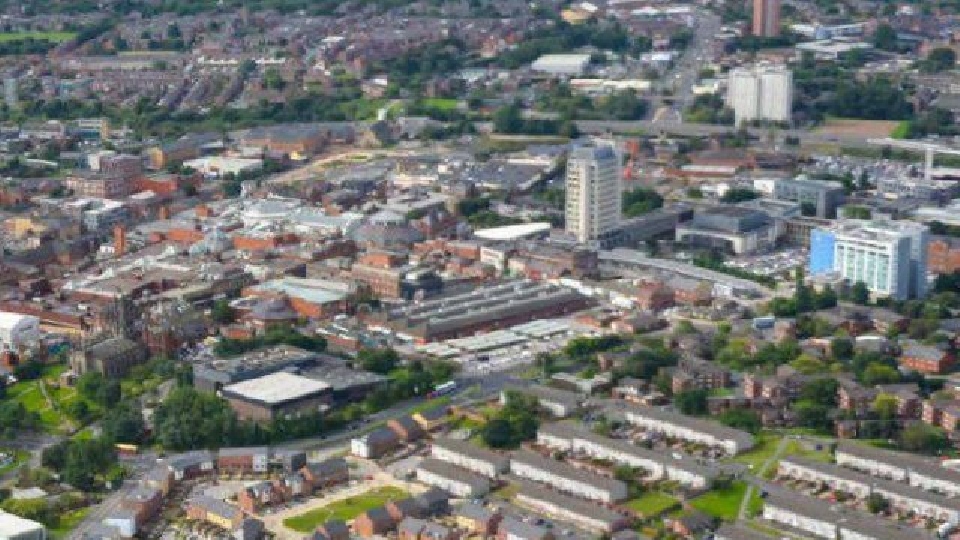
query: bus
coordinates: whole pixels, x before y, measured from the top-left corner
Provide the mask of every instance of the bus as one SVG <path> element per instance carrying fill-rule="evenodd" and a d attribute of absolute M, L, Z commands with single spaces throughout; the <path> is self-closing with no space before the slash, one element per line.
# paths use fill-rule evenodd
<path fill-rule="evenodd" d="M 428 394 L 428 398 L 436 398 L 444 395 L 449 394 L 456 390 L 457 386 L 456 381 L 451 380 L 436 386 L 433 391 Z"/>

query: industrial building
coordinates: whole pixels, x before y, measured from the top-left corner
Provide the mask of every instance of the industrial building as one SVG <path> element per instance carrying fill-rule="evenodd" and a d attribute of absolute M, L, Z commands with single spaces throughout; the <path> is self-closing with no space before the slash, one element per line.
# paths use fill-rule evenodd
<path fill-rule="evenodd" d="M 268 422 L 279 417 L 294 417 L 303 414 L 314 413 L 328 408 L 332 401 L 332 387 L 321 381 L 283 371 L 282 371 L 226 386 L 220 392 L 240 418 L 260 422 Z"/>
<path fill-rule="evenodd" d="M 734 111 L 736 124 L 741 125 L 756 121 L 790 122 L 792 109 L 793 88 L 792 73 L 786 66 L 765 64 L 759 64 L 754 66 L 737 68 L 730 71 L 728 81 L 727 105 Z M 755 0 L 759 2 L 779 2 L 779 0 Z"/>
<path fill-rule="evenodd" d="M 227 358 L 214 358 L 194 365 L 193 384 L 198 389 L 206 391 L 217 391 L 228 385 L 269 374 L 277 371 L 314 366 L 319 362 L 320 355 L 295 347 L 284 345 L 279 345 Z"/>
<path fill-rule="evenodd" d="M 922 297 L 926 292 L 926 281 L 929 232 L 925 225 L 903 221 L 883 221 L 845 220 L 830 228 L 817 228 L 811 232 L 809 269 L 810 275 L 820 275 L 832 272 L 851 283 L 863 282 L 871 293 L 877 296 L 887 296 L 899 300 Z"/>
<path fill-rule="evenodd" d="M 478 332 L 506 328 L 536 319 L 557 317 L 580 310 L 589 305 L 589 299 L 572 289 L 548 283 L 529 280 L 512 280 L 492 285 L 479 286 L 467 292 L 447 295 L 417 303 L 410 303 L 372 315 L 367 323 L 391 328 L 397 335 L 408 338 L 420 344 L 439 340 L 471 336 Z"/>
<path fill-rule="evenodd" d="M 541 56 L 531 64 L 531 70 L 558 76 L 578 76 L 583 74 L 586 70 L 590 63 L 590 54 L 547 54 Z"/>

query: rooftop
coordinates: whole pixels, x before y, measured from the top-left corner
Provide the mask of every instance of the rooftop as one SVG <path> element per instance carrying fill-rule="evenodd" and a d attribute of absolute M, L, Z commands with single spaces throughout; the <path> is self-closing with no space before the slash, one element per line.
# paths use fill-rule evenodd
<path fill-rule="evenodd" d="M 223 394 L 228 397 L 235 397 L 270 405 L 276 405 L 322 393 L 332 388 L 329 384 L 313 379 L 283 371 L 281 371 L 234 384 L 223 388 Z"/>

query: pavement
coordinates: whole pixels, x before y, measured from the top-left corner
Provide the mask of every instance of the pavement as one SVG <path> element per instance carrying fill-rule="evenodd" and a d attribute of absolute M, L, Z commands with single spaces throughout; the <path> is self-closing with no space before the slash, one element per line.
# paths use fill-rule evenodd
<path fill-rule="evenodd" d="M 771 466 L 775 464 L 786 449 L 790 439 L 789 437 L 783 437 L 779 442 L 777 447 L 774 452 L 761 466 L 756 472 L 755 476 L 759 479 L 759 482 L 763 482 L 764 476 Z M 754 481 L 749 481 L 739 509 L 738 520 L 744 520 L 748 518 L 747 514 L 749 507 L 749 502 L 756 487 Z"/>

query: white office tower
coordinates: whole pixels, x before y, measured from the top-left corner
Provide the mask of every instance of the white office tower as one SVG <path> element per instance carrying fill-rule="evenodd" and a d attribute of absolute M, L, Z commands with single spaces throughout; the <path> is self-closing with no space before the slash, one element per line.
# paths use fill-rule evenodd
<path fill-rule="evenodd" d="M 727 105 L 734 110 L 736 123 L 738 125 L 757 120 L 789 122 L 791 118 L 793 90 L 791 71 L 782 65 L 759 64 L 751 67 L 742 67 L 730 71 L 728 82 Z"/>
<path fill-rule="evenodd" d="M 906 221 L 869 221 L 849 220 L 839 225 L 834 232 L 835 236 L 833 269 L 852 284 L 862 280 L 872 293 L 878 296 L 887 296 L 899 300 L 922 297 L 926 292 L 927 253 L 929 232 L 925 225 Z"/>
<path fill-rule="evenodd" d="M 572 150 L 567 161 L 566 178 L 566 201 L 565 214 L 566 230 L 574 235 L 579 243 L 598 245 L 618 229 L 621 219 L 621 165 L 620 156 L 612 144 L 606 143 L 593 146 L 578 147 Z"/>

